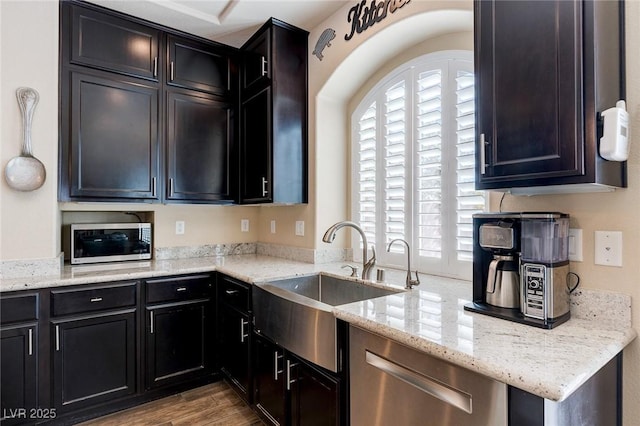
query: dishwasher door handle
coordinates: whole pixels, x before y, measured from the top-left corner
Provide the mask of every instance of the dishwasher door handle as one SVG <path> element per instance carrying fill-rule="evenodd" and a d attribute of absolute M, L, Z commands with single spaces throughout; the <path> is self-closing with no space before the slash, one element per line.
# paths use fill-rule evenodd
<path fill-rule="evenodd" d="M 472 413 L 472 395 L 454 388 L 445 384 L 435 379 L 412 370 L 386 359 L 366 350 L 366 354 L 365 358 L 367 363 L 380 370 L 395 377 L 444 402 L 454 406 L 470 414 Z"/>

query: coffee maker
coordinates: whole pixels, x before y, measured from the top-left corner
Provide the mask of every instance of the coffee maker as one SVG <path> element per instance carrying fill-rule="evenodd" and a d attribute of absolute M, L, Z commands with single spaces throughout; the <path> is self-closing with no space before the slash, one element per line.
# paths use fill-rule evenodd
<path fill-rule="evenodd" d="M 567 276 L 569 272 L 568 243 L 569 215 L 559 213 L 514 213 L 479 213 L 473 215 L 473 302 L 464 306 L 466 310 L 521 323 L 549 329 L 569 319 L 569 295 L 566 284 Z"/>
<path fill-rule="evenodd" d="M 568 242 L 569 226 L 569 215 L 558 213 L 523 213 L 521 225 L 522 229 L 521 276 L 522 285 L 521 304 L 521 309 L 524 316 L 550 322 L 561 320 L 569 315 L 570 301 L 567 280 L 569 272 Z"/>

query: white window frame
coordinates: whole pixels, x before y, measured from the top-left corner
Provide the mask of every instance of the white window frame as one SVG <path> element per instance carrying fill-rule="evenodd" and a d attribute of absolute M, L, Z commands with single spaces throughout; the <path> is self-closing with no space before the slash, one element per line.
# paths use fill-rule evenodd
<path fill-rule="evenodd" d="M 439 68 L 443 70 L 443 98 L 455 96 L 456 72 L 461 69 L 473 73 L 473 51 L 449 50 L 427 54 L 414 59 L 396 68 L 376 84 L 353 111 L 351 117 L 351 215 L 354 222 L 359 223 L 359 172 L 358 168 L 359 148 L 359 119 L 375 101 L 377 105 L 376 148 L 377 153 L 384 149 L 384 124 L 381 118 L 380 105 L 384 105 L 385 93 L 388 88 L 404 79 L 410 86 L 405 98 L 405 135 L 412 135 L 407 140 L 405 154 L 405 165 L 411 176 L 405 180 L 405 192 L 412 195 L 405 198 L 405 240 L 411 245 L 412 269 L 426 273 L 470 280 L 472 275 L 472 261 L 458 261 L 456 253 L 456 238 L 443 244 L 444 259 L 433 259 L 418 255 L 418 232 L 414 222 L 417 218 L 414 200 L 419 192 L 414 187 L 417 171 L 415 145 L 417 137 L 414 84 L 420 72 Z M 407 260 L 404 247 L 399 244 L 395 253 L 387 253 L 386 241 L 381 241 L 384 237 L 384 209 L 376 208 L 376 236 L 375 247 L 379 266 L 405 269 Z M 456 128 L 443 126 L 441 138 L 443 188 L 441 192 L 456 191 L 447 185 L 456 175 Z M 443 196 L 441 216 L 443 230 L 448 227 L 455 233 L 456 201 L 455 194 L 447 203 Z M 376 206 L 383 206 L 380 198 L 384 193 L 383 164 L 384 158 L 381 154 L 376 157 Z M 442 110 L 442 121 L 456 121 L 456 101 L 443 103 L 448 110 Z M 361 236 L 354 232 L 352 236 L 353 257 L 355 261 L 361 261 Z M 485 197 L 485 211 L 489 200 Z M 450 63 L 455 63 L 455 67 L 449 67 Z"/>

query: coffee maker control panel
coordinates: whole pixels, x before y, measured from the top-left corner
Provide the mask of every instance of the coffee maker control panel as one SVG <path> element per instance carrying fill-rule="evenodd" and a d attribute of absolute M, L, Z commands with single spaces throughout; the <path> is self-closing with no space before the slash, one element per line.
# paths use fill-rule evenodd
<path fill-rule="evenodd" d="M 534 318 L 545 319 L 545 306 L 546 268 L 544 265 L 534 264 L 524 264 L 522 268 L 523 280 L 525 284 L 523 302 L 521 309 L 525 316 Z"/>

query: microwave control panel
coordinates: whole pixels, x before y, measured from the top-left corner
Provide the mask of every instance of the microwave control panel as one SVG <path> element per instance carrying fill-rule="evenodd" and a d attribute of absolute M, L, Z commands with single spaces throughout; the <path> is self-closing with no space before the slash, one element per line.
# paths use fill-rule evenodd
<path fill-rule="evenodd" d="M 524 264 L 522 274 L 524 285 L 524 297 L 522 311 L 525 316 L 540 319 L 545 319 L 545 290 L 547 286 L 546 279 L 546 266 L 537 264 Z"/>

